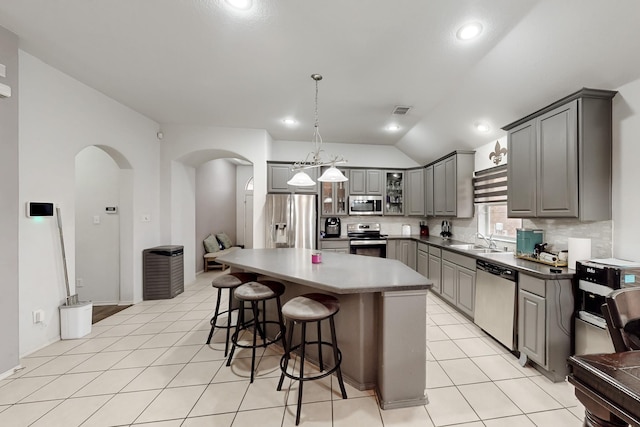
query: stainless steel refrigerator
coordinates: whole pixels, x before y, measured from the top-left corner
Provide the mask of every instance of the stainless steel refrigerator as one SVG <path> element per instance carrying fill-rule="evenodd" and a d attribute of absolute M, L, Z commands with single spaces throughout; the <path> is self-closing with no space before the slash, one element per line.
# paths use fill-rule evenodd
<path fill-rule="evenodd" d="M 267 248 L 299 248 L 316 249 L 317 235 L 317 195 L 281 194 L 267 194 L 265 209 L 266 238 L 265 242 Z"/>

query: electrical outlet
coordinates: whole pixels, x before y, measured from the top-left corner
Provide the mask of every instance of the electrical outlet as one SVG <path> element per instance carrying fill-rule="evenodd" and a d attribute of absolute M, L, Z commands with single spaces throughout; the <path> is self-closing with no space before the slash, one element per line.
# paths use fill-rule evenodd
<path fill-rule="evenodd" d="M 80 288 L 84 287 L 83 279 L 81 278 L 77 278 L 76 281 L 76 288 Z"/>
<path fill-rule="evenodd" d="M 100 221 L 100 216 L 98 215 L 94 215 L 93 218 L 93 224 L 100 224 L 101 220 Z"/>

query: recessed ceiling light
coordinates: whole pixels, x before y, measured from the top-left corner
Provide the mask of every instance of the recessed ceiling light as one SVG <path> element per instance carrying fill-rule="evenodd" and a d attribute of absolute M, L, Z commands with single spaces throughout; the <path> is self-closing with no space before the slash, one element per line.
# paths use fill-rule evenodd
<path fill-rule="evenodd" d="M 478 132 L 486 133 L 490 131 L 490 125 L 485 122 L 479 122 L 475 124 L 475 127 Z"/>
<path fill-rule="evenodd" d="M 252 5 L 252 0 L 226 0 L 227 3 L 232 7 L 236 9 L 243 10 L 248 10 Z"/>
<path fill-rule="evenodd" d="M 395 125 L 388 125 L 386 129 L 393 132 L 400 130 L 400 127 L 401 126 L 393 124 Z"/>
<path fill-rule="evenodd" d="M 463 40 L 469 40 L 475 38 L 481 34 L 483 28 L 481 24 L 477 22 L 465 24 L 458 30 L 456 34 L 458 39 Z"/>
<path fill-rule="evenodd" d="M 289 125 L 295 125 L 297 123 L 296 120 L 295 120 L 291 118 L 287 118 L 282 120 L 284 124 Z"/>

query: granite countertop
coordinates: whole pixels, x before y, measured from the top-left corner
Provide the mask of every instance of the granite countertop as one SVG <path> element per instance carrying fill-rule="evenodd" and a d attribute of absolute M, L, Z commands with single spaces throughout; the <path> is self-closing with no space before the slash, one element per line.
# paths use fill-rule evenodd
<path fill-rule="evenodd" d="M 423 237 L 418 235 L 410 236 L 395 236 L 392 238 L 408 238 L 434 246 L 471 257 L 491 262 L 500 265 L 512 268 L 520 272 L 546 280 L 553 279 L 572 279 L 575 274 L 575 270 L 564 267 L 555 267 L 527 260 L 516 258 L 513 252 L 478 253 L 473 251 L 456 248 L 452 248 L 451 245 L 469 243 L 453 240 L 445 240 L 440 237 L 431 236 L 427 237 Z M 559 273 L 551 273 L 551 268 L 557 268 L 562 271 Z"/>
<path fill-rule="evenodd" d="M 345 294 L 379 292 L 386 292 L 429 289 L 432 285 L 431 281 L 399 261 L 381 258 L 326 252 L 322 252 L 322 261 L 319 265 L 311 263 L 311 255 L 317 251 L 307 249 L 283 248 L 281 249 L 243 249 L 217 258 L 217 261 L 234 267 L 309 286 L 338 294 Z"/>

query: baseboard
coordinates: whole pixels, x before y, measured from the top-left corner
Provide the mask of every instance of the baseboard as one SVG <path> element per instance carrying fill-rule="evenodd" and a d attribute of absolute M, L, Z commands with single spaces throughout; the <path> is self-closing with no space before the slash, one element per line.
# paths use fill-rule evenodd
<path fill-rule="evenodd" d="M 0 374 L 0 380 L 2 380 L 6 378 L 23 369 L 24 369 L 24 367 L 20 365 L 17 365 L 17 366 L 5 372 L 1 373 Z"/>

